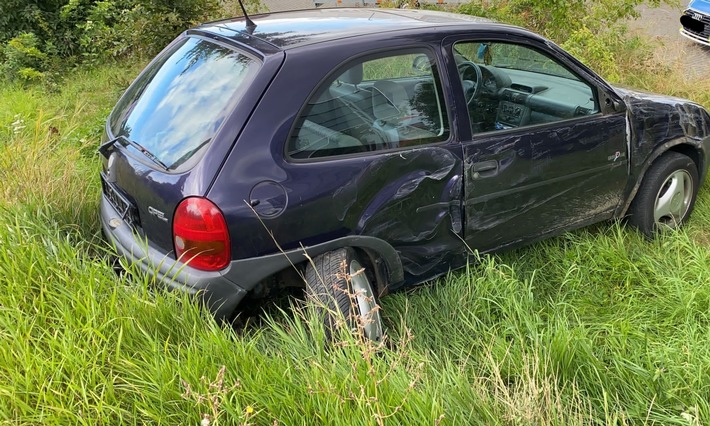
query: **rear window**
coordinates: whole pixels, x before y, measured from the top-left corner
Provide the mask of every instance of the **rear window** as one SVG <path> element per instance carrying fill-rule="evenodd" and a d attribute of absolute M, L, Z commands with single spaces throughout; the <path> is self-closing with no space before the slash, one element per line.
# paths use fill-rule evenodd
<path fill-rule="evenodd" d="M 198 38 L 187 38 L 165 53 L 132 84 L 115 108 L 110 119 L 110 126 L 114 136 L 122 136 L 137 143 L 171 169 L 177 168 L 210 143 L 223 121 L 236 104 L 258 70 L 260 64 L 257 60 L 238 51 Z"/>

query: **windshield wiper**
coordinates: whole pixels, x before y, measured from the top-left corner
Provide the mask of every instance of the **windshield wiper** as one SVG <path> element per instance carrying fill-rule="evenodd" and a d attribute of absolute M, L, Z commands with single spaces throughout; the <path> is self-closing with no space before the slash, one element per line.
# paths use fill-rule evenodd
<path fill-rule="evenodd" d="M 107 159 L 113 146 L 116 142 L 120 142 L 124 147 L 129 145 L 136 149 L 149 159 L 155 164 L 159 166 L 167 172 L 170 168 L 161 161 L 153 154 L 137 142 L 131 140 L 122 135 L 121 135 L 101 145 L 97 150 Z"/>
<path fill-rule="evenodd" d="M 197 146 L 184 154 L 179 158 L 172 164 L 173 169 L 178 167 L 188 160 L 198 151 L 208 144 L 213 139 L 208 138 Z"/>

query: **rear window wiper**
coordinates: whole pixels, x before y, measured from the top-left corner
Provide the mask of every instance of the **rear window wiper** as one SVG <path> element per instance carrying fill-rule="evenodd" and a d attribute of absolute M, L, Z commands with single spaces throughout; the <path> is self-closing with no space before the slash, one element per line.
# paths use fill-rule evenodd
<path fill-rule="evenodd" d="M 161 161 L 153 154 L 137 142 L 131 140 L 121 135 L 101 145 L 98 150 L 104 157 L 108 158 L 113 146 L 116 142 L 120 142 L 124 147 L 129 145 L 136 149 L 157 165 L 166 171 L 170 168 Z"/>

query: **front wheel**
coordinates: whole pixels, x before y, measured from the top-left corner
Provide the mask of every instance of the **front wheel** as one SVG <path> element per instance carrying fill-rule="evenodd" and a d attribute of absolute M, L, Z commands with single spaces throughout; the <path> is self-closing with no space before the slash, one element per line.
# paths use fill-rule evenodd
<path fill-rule="evenodd" d="M 674 152 L 669 152 L 657 159 L 647 172 L 629 211 L 629 223 L 634 226 L 647 237 L 651 238 L 659 229 L 679 227 L 688 219 L 694 206 L 698 190 L 699 179 L 696 165 L 688 156 Z"/>
<path fill-rule="evenodd" d="M 329 340 L 336 333 L 339 326 L 344 325 L 350 329 L 360 331 L 365 338 L 374 341 L 380 341 L 383 335 L 380 311 L 370 280 L 356 251 L 351 248 L 341 248 L 316 257 L 306 268 L 305 274 L 307 297 L 316 304 L 316 308 L 324 322 Z"/>

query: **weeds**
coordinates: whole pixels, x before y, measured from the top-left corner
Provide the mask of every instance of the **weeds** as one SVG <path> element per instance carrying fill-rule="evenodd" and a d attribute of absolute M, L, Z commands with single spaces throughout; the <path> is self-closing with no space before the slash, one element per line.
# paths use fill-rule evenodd
<path fill-rule="evenodd" d="M 211 425 L 342 424 L 354 425 L 509 424 L 707 424 L 710 420 L 710 235 L 710 193 L 703 187 L 688 228 L 649 242 L 620 224 L 602 224 L 498 256 L 481 256 L 466 269 L 409 292 L 393 294 L 380 301 L 387 338 L 384 343 L 361 340 L 359 331 L 367 322 L 340 328 L 333 345 L 326 345 L 324 323 L 315 310 L 300 304 L 264 317 L 263 327 L 236 331 L 221 327 L 187 297 L 153 290 L 149 281 L 138 274 L 115 275 L 108 248 L 99 240 L 95 206 L 99 196 L 99 159 L 89 147 L 97 145 L 106 113 L 128 81 L 124 66 L 81 71 L 56 94 L 4 85 L 0 91 L 0 424 L 198 424 L 206 419 Z M 687 80 L 648 59 L 620 78 L 646 89 L 689 97 L 710 107 L 706 81 Z M 340 269 L 343 279 L 352 280 L 359 272 Z"/>

